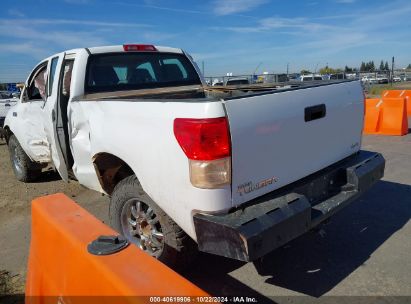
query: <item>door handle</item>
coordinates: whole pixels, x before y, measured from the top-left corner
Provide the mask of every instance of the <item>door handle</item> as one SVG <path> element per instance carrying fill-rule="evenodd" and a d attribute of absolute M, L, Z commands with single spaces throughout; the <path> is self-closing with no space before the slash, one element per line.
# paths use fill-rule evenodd
<path fill-rule="evenodd" d="M 311 121 L 315 120 L 320 119 L 326 116 L 326 105 L 324 104 L 314 105 L 316 106 L 306 107 L 305 110 L 305 122 Z"/>
<path fill-rule="evenodd" d="M 52 122 L 55 122 L 56 118 L 56 114 L 54 108 L 51 113 L 52 118 Z"/>

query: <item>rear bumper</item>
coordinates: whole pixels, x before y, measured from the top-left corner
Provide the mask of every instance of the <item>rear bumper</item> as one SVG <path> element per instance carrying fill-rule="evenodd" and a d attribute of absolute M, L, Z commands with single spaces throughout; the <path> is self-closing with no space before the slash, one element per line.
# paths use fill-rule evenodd
<path fill-rule="evenodd" d="M 384 175 L 385 161 L 381 154 L 367 151 L 360 152 L 293 184 L 253 200 L 235 211 L 222 215 L 194 214 L 194 223 L 198 245 L 201 251 L 244 261 L 252 261 L 283 245 L 313 228 L 349 204 L 369 188 Z"/>

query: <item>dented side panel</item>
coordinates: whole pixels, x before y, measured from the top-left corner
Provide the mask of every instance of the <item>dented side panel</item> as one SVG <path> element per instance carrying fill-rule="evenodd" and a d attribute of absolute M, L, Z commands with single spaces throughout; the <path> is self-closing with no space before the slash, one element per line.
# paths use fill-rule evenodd
<path fill-rule="evenodd" d="M 49 163 L 51 160 L 50 147 L 44 127 L 43 112 L 44 101 L 38 100 L 23 103 L 19 102 L 16 106 L 14 106 L 8 115 L 5 123 L 16 136 L 20 144 L 26 153 L 31 159 L 33 161 L 41 163 Z"/>
<path fill-rule="evenodd" d="M 228 210 L 231 206 L 231 190 L 230 186 L 220 189 L 201 189 L 193 187 L 190 181 L 188 160 L 175 138 L 173 131 L 173 125 L 175 117 L 201 118 L 221 117 L 225 115 L 221 102 L 185 102 L 171 101 L 167 102 L 152 100 L 119 101 L 102 100 L 100 101 L 87 101 L 71 102 L 69 113 L 71 128 L 71 142 L 74 159 L 74 172 L 80 183 L 97 191 L 102 191 L 93 166 L 93 156 L 103 152 L 111 154 L 126 162 L 137 176 L 143 188 L 154 201 L 181 227 L 195 240 L 195 234 L 192 215 L 196 210 L 212 212 L 224 210 Z"/>
<path fill-rule="evenodd" d="M 93 164 L 93 153 L 91 147 L 91 132 L 89 120 L 90 113 L 84 113 L 84 108 L 82 103 L 78 102 L 71 102 L 68 108 L 70 147 L 73 155 L 74 163 L 72 168 L 75 176 L 81 184 L 87 187 L 100 192 L 104 192 L 101 186 Z M 106 140 L 103 137 L 102 140 Z"/>

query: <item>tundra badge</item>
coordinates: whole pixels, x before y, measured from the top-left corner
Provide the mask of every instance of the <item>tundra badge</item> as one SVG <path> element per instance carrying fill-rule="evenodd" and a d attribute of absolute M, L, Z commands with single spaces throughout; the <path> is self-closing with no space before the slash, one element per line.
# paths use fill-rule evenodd
<path fill-rule="evenodd" d="M 271 184 L 275 183 L 279 180 L 278 179 L 277 177 L 270 177 L 272 178 L 265 179 L 261 181 L 254 184 L 251 181 L 240 185 L 238 187 L 238 194 L 239 192 L 242 197 L 243 194 L 247 194 L 254 191 L 267 186 Z"/>

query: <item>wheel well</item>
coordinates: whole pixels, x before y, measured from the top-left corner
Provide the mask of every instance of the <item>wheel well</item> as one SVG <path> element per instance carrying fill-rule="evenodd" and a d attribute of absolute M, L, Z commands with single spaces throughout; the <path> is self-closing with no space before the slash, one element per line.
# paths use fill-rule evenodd
<path fill-rule="evenodd" d="M 118 182 L 125 178 L 134 174 L 133 170 L 128 165 L 128 164 L 118 157 L 109 153 L 104 152 L 96 154 L 93 158 L 93 164 L 99 179 L 100 184 L 103 189 L 107 194 L 111 195 L 114 189 Z"/>
<path fill-rule="evenodd" d="M 7 145 L 9 141 L 9 139 L 13 133 L 10 129 L 9 126 L 4 126 L 3 131 L 4 136 L 6 140 Z"/>

